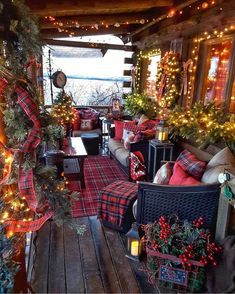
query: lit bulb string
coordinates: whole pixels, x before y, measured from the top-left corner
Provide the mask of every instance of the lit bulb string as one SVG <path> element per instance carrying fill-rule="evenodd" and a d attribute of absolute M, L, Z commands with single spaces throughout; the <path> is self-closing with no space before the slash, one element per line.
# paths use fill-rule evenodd
<path fill-rule="evenodd" d="M 181 9 L 176 10 L 178 9 L 173 8 L 165 15 L 155 18 L 153 17 L 152 19 L 146 18 L 136 19 L 134 23 L 138 24 L 145 25 L 152 22 L 158 22 L 163 20 L 163 19 L 175 17 L 175 16 L 184 14 L 186 9 L 188 9 L 193 10 L 194 8 L 195 13 L 199 13 L 200 11 L 205 10 L 216 4 L 216 0 L 212 0 L 210 1 L 197 1 L 197 3 L 191 4 L 190 3 L 185 7 Z M 82 29 L 86 31 L 88 31 L 88 30 L 87 26 L 83 25 L 80 25 L 79 20 L 80 19 L 73 21 L 68 21 L 64 22 L 58 19 L 54 16 L 49 16 L 44 17 L 45 20 L 50 22 L 58 31 L 60 33 L 64 33 L 68 34 L 69 37 L 73 37 L 76 35 L 78 35 L 74 29 L 68 29 L 65 27 L 70 26 L 74 26 L 78 29 Z M 101 22 L 94 23 L 93 25 L 89 26 L 91 30 L 99 30 L 100 27 L 109 29 L 108 28 L 111 26 L 115 27 L 119 27 L 122 25 L 128 25 L 131 23 L 127 21 L 123 22 L 117 22 L 112 25 L 109 24 L 104 21 L 99 21 Z"/>
<path fill-rule="evenodd" d="M 189 69 L 190 75 L 190 77 L 188 85 L 187 97 L 186 102 L 186 106 L 188 109 L 191 108 L 192 103 L 193 99 L 194 87 L 195 81 L 195 77 L 198 64 L 198 56 L 201 42 L 204 41 L 216 38 L 223 38 L 225 34 L 229 34 L 235 30 L 235 24 L 233 25 L 225 26 L 224 28 L 220 30 L 218 29 L 214 29 L 210 31 L 206 31 L 201 34 L 193 39 L 194 46 L 191 52 L 191 57 L 193 61 L 193 66 Z"/>

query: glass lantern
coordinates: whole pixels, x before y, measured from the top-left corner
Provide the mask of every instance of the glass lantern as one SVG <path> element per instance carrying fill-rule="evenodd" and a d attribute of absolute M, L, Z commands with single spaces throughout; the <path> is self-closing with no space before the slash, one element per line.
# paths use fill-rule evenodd
<path fill-rule="evenodd" d="M 168 141 L 169 127 L 167 125 L 165 120 L 160 120 L 160 121 L 157 127 L 156 132 L 156 139 L 160 142 L 166 142 Z"/>
<path fill-rule="evenodd" d="M 127 257 L 133 260 L 138 261 L 142 250 L 141 241 L 136 223 L 133 223 L 131 229 L 127 232 L 126 236 L 127 240 L 127 252 L 126 257 Z"/>

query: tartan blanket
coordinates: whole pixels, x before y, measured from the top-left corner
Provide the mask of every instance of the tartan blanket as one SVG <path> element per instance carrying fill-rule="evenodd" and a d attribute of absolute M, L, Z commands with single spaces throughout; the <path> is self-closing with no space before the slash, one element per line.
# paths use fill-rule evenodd
<path fill-rule="evenodd" d="M 121 226 L 123 225 L 124 218 L 130 204 L 137 198 L 138 184 L 121 180 L 118 180 L 107 186 L 102 190 L 100 192 L 100 199 L 98 213 L 98 217 L 102 219 Z"/>

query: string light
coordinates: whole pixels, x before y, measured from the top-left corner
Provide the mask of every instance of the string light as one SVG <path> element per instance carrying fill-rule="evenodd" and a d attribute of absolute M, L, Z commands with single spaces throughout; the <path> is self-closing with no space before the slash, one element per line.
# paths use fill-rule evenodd
<path fill-rule="evenodd" d="M 143 18 L 143 17 L 135 19 L 134 23 L 138 24 L 143 25 L 152 21 L 155 22 L 155 20 L 161 21 L 165 19 L 166 18 L 170 18 L 175 17 L 178 15 L 183 15 L 188 8 L 193 14 L 193 10 L 197 14 L 201 9 L 205 10 L 217 3 L 214 0 L 210 2 L 208 1 L 203 1 L 201 5 L 198 5 L 196 2 L 194 5 L 190 5 L 182 9 L 177 10 L 173 8 L 172 8 L 166 16 L 154 17 L 151 19 L 147 18 Z M 77 31 L 73 29 L 68 29 L 65 27 L 74 27 L 78 29 L 88 30 L 86 25 L 81 26 L 79 20 L 80 19 L 67 21 L 57 20 L 56 17 L 48 15 L 44 17 L 45 21 L 49 21 L 58 31 L 60 33 L 65 33 L 70 37 L 72 37 L 76 35 L 79 35 Z M 103 27 L 104 28 L 108 28 L 111 26 L 116 27 L 116 28 L 121 26 L 122 25 L 129 25 L 131 21 L 116 22 L 112 25 L 108 23 L 103 20 L 99 21 L 97 21 L 97 22 L 90 25 L 89 26 L 91 30 L 98 30 Z"/>

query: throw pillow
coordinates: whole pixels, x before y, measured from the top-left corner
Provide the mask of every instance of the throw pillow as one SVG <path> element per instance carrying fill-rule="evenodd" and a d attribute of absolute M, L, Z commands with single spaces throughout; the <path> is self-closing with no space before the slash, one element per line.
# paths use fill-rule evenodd
<path fill-rule="evenodd" d="M 235 166 L 227 165 L 217 165 L 219 166 L 210 167 L 212 168 L 207 168 L 202 177 L 201 182 L 209 184 L 218 183 L 219 183 L 218 178 L 219 174 L 224 172 L 225 171 L 230 174 L 231 178 L 234 178 L 235 176 Z"/>
<path fill-rule="evenodd" d="M 207 165 L 207 169 L 220 165 L 228 165 L 235 166 L 235 157 L 231 151 L 228 147 L 227 147 L 223 149 L 215 155 L 212 158 L 208 163 Z"/>
<path fill-rule="evenodd" d="M 167 185 L 169 182 L 172 175 L 171 167 L 169 163 L 168 162 L 161 166 L 161 167 L 157 172 L 153 180 L 153 183 L 158 184 Z"/>
<path fill-rule="evenodd" d="M 144 163 L 144 158 L 141 152 L 139 151 L 135 151 L 137 152 L 130 153 L 130 173 L 131 179 L 135 181 L 138 180 L 144 180 L 146 176 L 146 167 Z"/>
<path fill-rule="evenodd" d="M 187 150 L 185 148 L 185 150 L 181 152 L 181 153 L 176 160 L 176 162 L 180 165 L 182 169 L 195 179 L 200 180 L 206 168 L 206 163 L 197 159 L 196 156 Z"/>
<path fill-rule="evenodd" d="M 81 119 L 80 130 L 85 131 L 92 130 L 93 128 L 93 124 L 91 119 Z"/>
<path fill-rule="evenodd" d="M 174 164 L 173 173 L 170 179 L 169 184 L 170 185 L 183 185 L 181 186 L 196 185 L 201 184 L 201 182 L 192 177 L 180 166 L 179 162 L 177 162 Z"/>
<path fill-rule="evenodd" d="M 115 130 L 115 135 L 114 139 L 117 140 L 122 140 L 123 134 L 123 130 L 124 122 L 122 121 L 114 120 Z"/>

